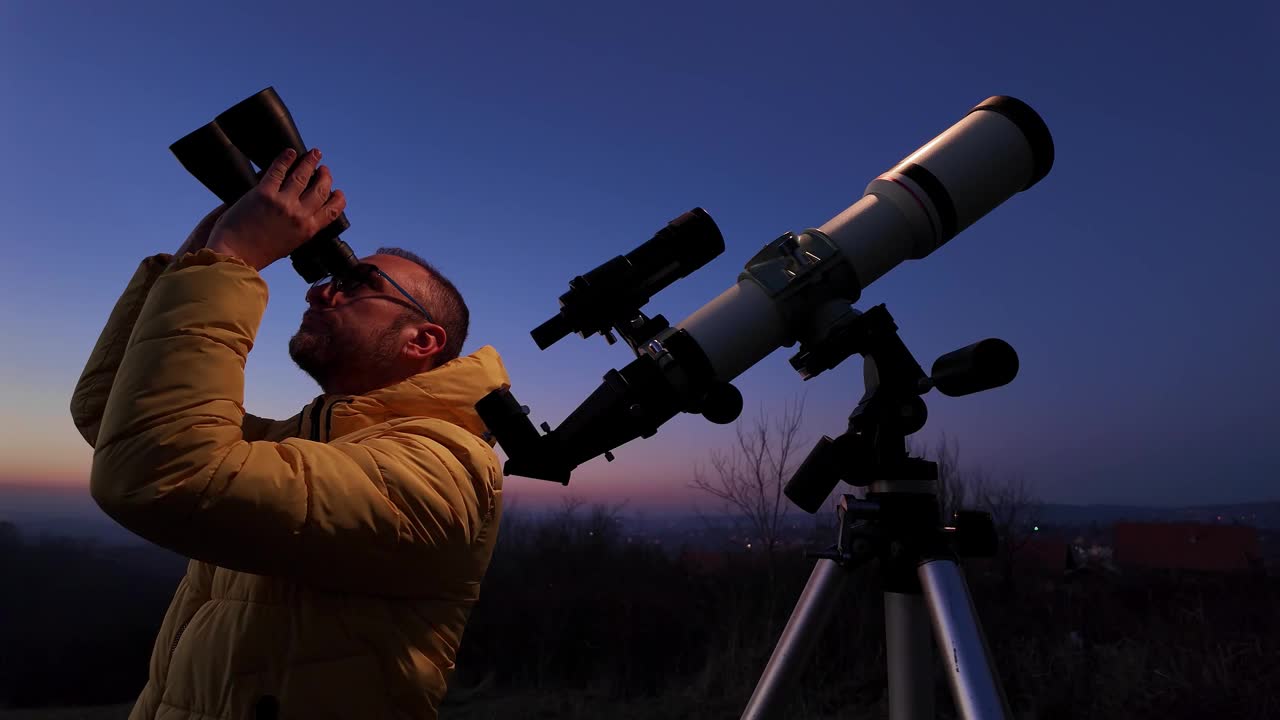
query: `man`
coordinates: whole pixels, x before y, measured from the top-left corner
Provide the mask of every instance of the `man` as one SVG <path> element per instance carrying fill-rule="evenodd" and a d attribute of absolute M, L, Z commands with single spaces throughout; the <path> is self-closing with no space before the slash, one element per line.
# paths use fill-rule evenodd
<path fill-rule="evenodd" d="M 260 270 L 287 255 L 335 219 L 346 205 L 316 150 L 295 161 L 291 150 L 280 156 L 248 194 L 203 220 L 176 256 L 158 255 L 144 261 L 111 314 L 71 400 L 74 423 L 94 448 L 91 494 L 108 515 L 143 538 L 191 558 L 155 642 L 147 681 L 130 718 L 436 718 L 464 628 L 496 541 L 501 505 L 501 470 L 474 403 L 509 380 L 496 351 L 487 346 L 468 356 L 457 357 L 466 333 L 467 308 L 449 282 L 409 252 L 380 250 L 351 277 L 320 282 L 307 293 L 308 310 L 289 348 L 294 361 L 320 384 L 323 394 L 292 419 L 272 422 L 243 412 L 243 370 L 268 298 Z"/>

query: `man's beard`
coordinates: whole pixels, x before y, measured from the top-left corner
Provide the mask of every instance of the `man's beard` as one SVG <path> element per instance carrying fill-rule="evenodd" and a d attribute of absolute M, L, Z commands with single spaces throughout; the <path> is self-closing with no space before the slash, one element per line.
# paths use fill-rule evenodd
<path fill-rule="evenodd" d="M 356 385 L 374 383 L 372 389 L 379 387 L 378 382 L 392 375 L 399 348 L 399 326 L 386 329 L 377 335 L 358 338 L 338 337 L 326 329 L 317 330 L 301 329 L 289 340 L 289 355 L 297 366 L 315 380 L 326 393 L 340 385 L 351 385 L 353 380 L 361 380 Z"/>

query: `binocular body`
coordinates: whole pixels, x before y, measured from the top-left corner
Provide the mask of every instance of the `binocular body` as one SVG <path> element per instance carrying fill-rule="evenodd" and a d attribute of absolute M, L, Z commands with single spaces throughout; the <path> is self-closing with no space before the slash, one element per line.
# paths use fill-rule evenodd
<path fill-rule="evenodd" d="M 222 112 L 212 121 L 174 142 L 169 148 L 185 169 L 229 206 L 258 184 L 260 173 L 254 171 L 253 164 L 264 170 L 285 150 L 292 147 L 301 158 L 307 151 L 295 122 L 286 106 L 271 86 Z M 329 275 L 340 276 L 355 266 L 358 259 L 339 235 L 351 226 L 344 213 L 289 255 L 295 269 L 309 284 Z"/>

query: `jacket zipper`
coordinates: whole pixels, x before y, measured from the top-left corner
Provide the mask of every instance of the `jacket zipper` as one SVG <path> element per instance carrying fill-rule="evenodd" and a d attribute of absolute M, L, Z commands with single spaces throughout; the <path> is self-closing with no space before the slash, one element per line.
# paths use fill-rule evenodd
<path fill-rule="evenodd" d="M 336 400 L 330 404 L 325 415 L 324 430 L 324 438 L 326 442 L 332 440 L 332 418 L 334 411 L 339 404 L 348 404 L 352 401 L 348 399 Z"/>
<path fill-rule="evenodd" d="M 317 441 L 320 439 L 320 417 L 325 404 L 324 400 L 319 400 L 312 409 L 310 422 L 311 426 L 310 431 L 310 439 Z"/>
<path fill-rule="evenodd" d="M 325 410 L 323 417 L 323 424 L 317 423 L 317 425 L 313 430 L 313 439 L 328 442 L 332 439 L 332 415 L 338 404 L 348 404 L 352 401 L 349 399 L 338 399 L 330 402 Z"/>
<path fill-rule="evenodd" d="M 182 635 L 192 618 L 188 618 L 179 628 L 171 645 L 169 660 L 171 662 Z"/>
<path fill-rule="evenodd" d="M 337 405 L 351 403 L 353 399 L 349 395 L 339 398 L 326 400 L 322 397 L 317 399 L 310 409 L 309 416 L 308 430 L 306 437 L 311 440 L 328 442 L 331 436 L 332 414 Z M 302 436 L 303 422 L 300 418 L 299 429 L 299 437 Z M 308 414 L 304 412 L 304 417 Z"/>

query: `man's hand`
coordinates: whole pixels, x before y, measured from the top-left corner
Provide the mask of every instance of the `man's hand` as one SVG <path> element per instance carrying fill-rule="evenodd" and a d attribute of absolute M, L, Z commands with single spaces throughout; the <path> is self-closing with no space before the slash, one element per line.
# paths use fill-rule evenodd
<path fill-rule="evenodd" d="M 263 175 L 258 185 L 239 199 L 218 219 L 211 232 L 208 245 L 209 249 L 238 257 L 259 271 L 289 254 L 339 217 L 346 205 L 345 197 L 341 190 L 330 191 L 332 178 L 327 166 L 316 167 L 322 153 L 314 148 L 294 165 L 295 152 L 290 148 L 279 156 Z"/>

